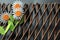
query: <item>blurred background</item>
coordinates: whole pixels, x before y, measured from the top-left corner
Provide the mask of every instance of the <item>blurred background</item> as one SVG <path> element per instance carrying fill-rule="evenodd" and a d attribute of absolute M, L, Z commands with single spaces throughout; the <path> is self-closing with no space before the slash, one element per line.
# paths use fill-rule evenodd
<path fill-rule="evenodd" d="M 53 2 L 60 3 L 60 0 L 21 0 L 22 2 L 30 4 L 28 3 L 37 3 L 35 2 L 42 3 L 52 3 Z M 11 3 L 16 0 L 0 0 L 0 3 L 7 3 L 5 4 Z"/>

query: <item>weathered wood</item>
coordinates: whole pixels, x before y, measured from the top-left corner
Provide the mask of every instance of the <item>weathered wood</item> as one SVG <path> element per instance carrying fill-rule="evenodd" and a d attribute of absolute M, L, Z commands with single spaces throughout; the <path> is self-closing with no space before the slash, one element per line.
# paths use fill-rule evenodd
<path fill-rule="evenodd" d="M 7 40 L 18 40 L 18 38 L 21 40 L 31 40 L 31 38 L 34 38 L 32 40 L 38 40 L 39 39 L 39 40 L 43 40 L 46 39 L 45 36 L 46 36 L 46 34 L 49 34 L 47 35 L 47 40 L 51 40 L 52 37 L 54 40 L 56 40 L 60 34 L 60 30 L 56 31 L 56 29 L 58 28 L 58 25 L 60 23 L 60 18 L 58 17 L 58 12 L 60 10 L 60 4 L 57 3 L 49 3 L 49 4 L 40 4 L 41 6 L 40 7 L 39 10 L 37 10 L 37 12 L 35 14 L 34 18 L 32 18 L 32 13 L 34 10 L 33 7 L 29 13 L 28 17 L 26 18 L 26 15 L 24 14 L 24 22 L 23 25 L 21 26 L 21 29 L 18 30 L 15 35 L 15 37 L 12 39 L 12 36 L 13 36 L 16 29 L 18 28 L 19 23 L 15 26 L 16 27 L 13 32 L 12 31 Z M 32 27 L 34 20 L 36 20 L 35 25 L 34 25 L 34 28 L 31 30 L 31 27 Z M 6 35 L 3 36 L 1 40 L 5 40 L 7 34 L 7 32 Z M 40 18 L 38 17 L 38 12 L 41 12 L 42 13 Z M 41 26 L 39 24 L 41 20 L 43 21 Z M 50 30 L 52 24 L 53 25 L 53 29 L 52 30 Z M 28 9 L 29 9 L 31 6 L 29 6 L 29 8 L 26 9 L 26 11 L 24 13 L 26 13 Z M 29 20 L 29 22 L 26 28 L 26 24 L 28 21 Z M 49 21 L 48 24 L 46 24 L 48 20 Z M 19 35 L 20 32 L 22 31 L 22 33 Z M 40 26 L 41 28 L 38 28 L 38 26 Z M 45 28 L 46 25 L 49 25 Z M 21 35 L 21 37 L 17 37 Z M 40 36 L 41 38 L 39 39 Z M 42 33 L 42 35 L 40 33 Z M 41 8 L 41 11 L 40 11 Z M 27 38 L 27 39 L 24 39 Z M 43 7 L 45 7 L 43 8 Z M 49 8 L 49 7 L 51 7 Z M 43 11 L 43 10 L 45 10 Z M 49 13 L 47 14 L 47 13 Z M 45 30 L 45 29 L 47 29 Z M 42 12 L 41 11 L 42 11 Z M 47 11 L 48 11 L 48 12 Z M 46 13 L 47 12 L 47 13 Z"/>
<path fill-rule="evenodd" d="M 36 39 L 44 26 L 46 22 L 52 13 L 51 13 L 54 7 L 53 7 L 50 12 L 48 16 L 47 16 L 45 21 L 41 27 L 38 33 L 37 34 L 37 35 L 34 40 L 36 40 Z"/>
<path fill-rule="evenodd" d="M 58 19 L 58 21 L 55 25 L 53 29 L 48 38 L 48 40 L 50 40 L 51 37 L 54 32 L 55 34 L 55 30 L 58 25 L 60 21 L 60 19 Z M 54 36 L 55 38 L 56 33 Z"/>
<path fill-rule="evenodd" d="M 59 10 L 58 9 L 56 13 L 55 14 L 55 15 L 47 28 L 42 39 L 43 39 L 48 30 L 49 30 L 50 26 L 56 17 L 58 13 Z"/>
<path fill-rule="evenodd" d="M 30 37 L 27 39 L 29 40 L 32 35 L 37 27 L 40 21 L 43 17 L 47 9 L 47 6 L 46 9 L 45 8 L 44 12 L 40 18 L 40 20 L 38 22 L 35 26 L 32 32 L 31 33 Z"/>
<path fill-rule="evenodd" d="M 54 40 L 56 40 L 57 36 L 59 36 L 60 34 L 60 30 L 59 30 L 54 38 Z"/>

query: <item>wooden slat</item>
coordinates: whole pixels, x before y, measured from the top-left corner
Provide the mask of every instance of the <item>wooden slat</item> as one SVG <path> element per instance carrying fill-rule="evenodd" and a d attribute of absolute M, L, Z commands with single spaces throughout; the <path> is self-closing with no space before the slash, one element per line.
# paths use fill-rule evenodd
<path fill-rule="evenodd" d="M 57 10 L 59 8 L 57 2 L 56 5 L 55 10 Z M 56 23 L 58 19 L 58 14 L 55 19 L 55 23 Z"/>
<path fill-rule="evenodd" d="M 60 34 L 60 30 L 59 30 L 56 35 L 54 39 L 54 40 L 58 39 L 57 38 Z"/>
<path fill-rule="evenodd" d="M 13 39 L 15 40 L 17 38 L 18 34 L 17 34 L 15 38 Z M 29 25 L 31 25 L 32 21 L 31 22 Z M 37 15 L 36 13 L 35 18 Z M 17 32 L 19 33 L 21 31 Z M 31 13 L 32 13 L 32 12 L 31 11 Z M 23 27 L 22 26 L 22 28 L 23 28 Z"/>
<path fill-rule="evenodd" d="M 44 16 L 46 11 L 48 7 L 47 6 L 43 13 L 39 20 L 32 31 L 28 39 L 26 40 L 29 40 L 32 35 L 37 27 L 40 21 L 43 17 Z"/>
<path fill-rule="evenodd" d="M 20 40 L 22 40 L 26 33 L 29 29 L 32 24 L 32 23 L 36 17 L 39 11 L 38 11 L 33 19 L 30 23 L 28 27 L 23 35 Z M 40 8 L 39 9 L 40 11 Z"/>
<path fill-rule="evenodd" d="M 43 39 L 45 35 L 48 31 L 52 23 L 57 15 L 59 10 L 57 10 L 57 13 L 56 11 L 55 15 L 52 20 L 49 24 L 49 25 L 46 30 L 41 40 L 43 40 Z"/>
<path fill-rule="evenodd" d="M 48 40 L 50 40 L 50 39 L 56 28 L 57 27 L 59 22 L 60 22 L 60 20 L 59 18 L 53 29 L 51 33 L 48 38 Z"/>
<path fill-rule="evenodd" d="M 51 8 L 51 9 L 48 16 L 47 17 L 45 21 L 41 27 L 34 40 L 36 40 L 36 39 L 44 26 L 47 20 L 50 16 L 52 13 L 51 13 L 54 8 L 55 7 Z"/>
<path fill-rule="evenodd" d="M 24 24 L 22 25 L 24 26 L 29 18 L 31 14 L 30 13 Z M 8 38 L 8 40 L 10 39 L 14 32 L 12 32 Z M 27 10 L 26 11 L 29 9 L 27 7 Z M 27 12 L 25 12 L 25 13 L 26 13 Z M 15 29 L 16 29 L 16 28 L 15 27 Z"/>
<path fill-rule="evenodd" d="M 35 34 L 34 32 L 33 37 L 35 36 L 37 32 L 37 28 L 36 27 Z M 36 20 L 36 24 L 38 21 L 38 15 L 37 13 Z M 42 11 L 41 9 L 43 5 L 44 4 L 40 5 L 40 9 L 38 9 Z M 29 39 L 30 34 L 28 37 Z M 39 13 L 41 11 L 37 12 Z M 29 30 L 31 30 L 30 28 Z M 31 35 L 31 32 L 30 33 Z"/>
<path fill-rule="evenodd" d="M 17 38 L 19 32 L 18 32 L 14 40 Z"/>

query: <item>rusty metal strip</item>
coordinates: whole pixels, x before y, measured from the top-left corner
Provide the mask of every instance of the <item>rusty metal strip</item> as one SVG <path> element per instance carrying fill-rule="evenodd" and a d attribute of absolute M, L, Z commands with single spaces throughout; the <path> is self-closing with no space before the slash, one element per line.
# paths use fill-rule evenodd
<path fill-rule="evenodd" d="M 49 13 L 49 14 L 46 19 L 42 26 L 41 27 L 34 40 L 36 40 L 38 36 L 45 24 L 47 20 L 50 16 L 52 13 L 51 13 L 54 8 L 54 6 Z"/>
<path fill-rule="evenodd" d="M 58 21 L 55 25 L 51 33 L 48 38 L 48 40 L 50 40 L 51 37 L 57 26 L 60 21 L 60 19 L 58 19 Z"/>
<path fill-rule="evenodd" d="M 44 37 L 46 33 L 47 33 L 52 23 L 57 15 L 59 10 L 57 10 L 52 20 L 49 24 L 44 34 L 44 35 L 43 35 L 41 40 L 43 40 Z"/>

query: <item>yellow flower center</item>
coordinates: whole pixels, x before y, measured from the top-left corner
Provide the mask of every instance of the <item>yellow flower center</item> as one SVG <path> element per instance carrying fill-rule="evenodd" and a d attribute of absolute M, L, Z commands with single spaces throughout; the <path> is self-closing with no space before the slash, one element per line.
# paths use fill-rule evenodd
<path fill-rule="evenodd" d="M 9 19 L 9 15 L 5 14 L 3 16 L 3 20 L 8 21 Z"/>
<path fill-rule="evenodd" d="M 16 8 L 20 8 L 22 6 L 19 4 L 15 4 L 14 8 L 15 7 Z"/>
<path fill-rule="evenodd" d="M 18 16 L 18 17 L 22 15 L 21 11 L 16 11 L 15 15 Z"/>

